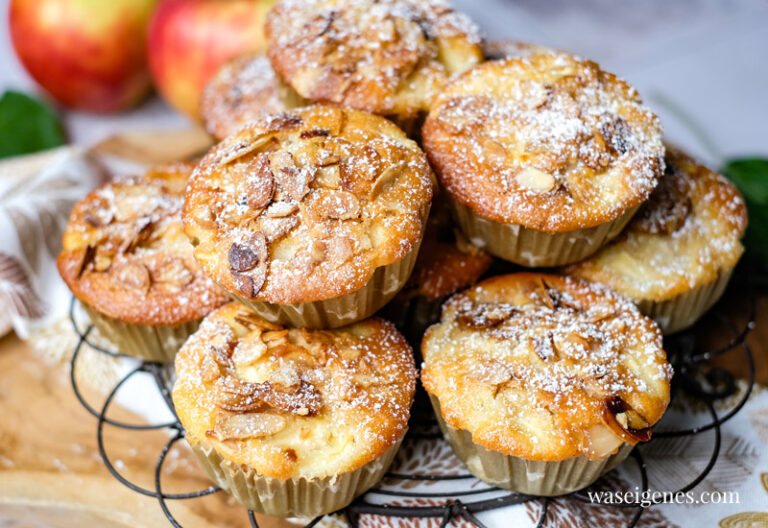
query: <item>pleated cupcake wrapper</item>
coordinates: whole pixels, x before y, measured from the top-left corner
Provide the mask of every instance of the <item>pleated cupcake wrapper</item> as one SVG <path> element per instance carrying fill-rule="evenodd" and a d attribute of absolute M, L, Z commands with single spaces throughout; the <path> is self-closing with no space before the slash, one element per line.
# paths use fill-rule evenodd
<path fill-rule="evenodd" d="M 561 461 L 547 462 L 529 460 L 504 454 L 489 450 L 473 442 L 469 432 L 452 428 L 443 419 L 437 399 L 430 395 L 440 429 L 457 455 L 467 466 L 470 472 L 481 480 L 491 485 L 525 494 L 543 496 L 553 496 L 564 495 L 585 488 L 594 482 L 601 476 L 610 471 L 628 457 L 634 446 L 627 443 L 622 444 L 616 453 L 600 460 L 591 460 L 585 456 L 575 457 Z"/>
<path fill-rule="evenodd" d="M 99 333 L 114 344 L 120 353 L 143 360 L 162 363 L 173 363 L 176 353 L 181 347 L 189 336 L 196 331 L 200 324 L 201 320 L 196 320 L 176 325 L 159 325 L 131 324 L 102 314 L 83 302 L 84 308 Z"/>
<path fill-rule="evenodd" d="M 316 479 L 299 478 L 295 479 L 280 479 L 261 476 L 251 469 L 225 459 L 212 447 L 190 444 L 205 472 L 213 482 L 231 494 L 242 505 L 256 512 L 279 517 L 312 517 L 336 511 L 350 504 L 357 496 L 361 495 L 382 479 L 395 457 L 402 441 L 402 437 L 396 444 L 381 456 L 355 470 L 331 477 Z"/>
<path fill-rule="evenodd" d="M 359 290 L 338 297 L 311 302 L 288 304 L 278 304 L 254 301 L 231 291 L 226 291 L 233 299 L 247 306 L 265 320 L 290 327 L 313 328 L 336 328 L 354 323 L 369 317 L 389 302 L 405 285 L 415 265 L 421 243 L 421 236 L 418 242 L 405 257 L 398 261 L 385 266 L 377 267 L 370 280 Z M 422 225 L 426 225 L 429 210 L 427 206 L 422 219 Z"/>
<path fill-rule="evenodd" d="M 420 243 L 402 259 L 394 263 L 377 268 L 368 282 L 359 290 L 339 297 L 312 302 L 289 304 L 277 304 L 254 301 L 229 291 L 230 296 L 247 306 L 265 320 L 287 326 L 309 328 L 335 328 L 351 324 L 371 316 L 393 298 L 408 280 L 416 261 Z"/>
<path fill-rule="evenodd" d="M 643 300 L 637 303 L 638 307 L 643 314 L 655 320 L 664 334 L 669 334 L 683 330 L 691 326 L 720 299 L 724 292 L 732 275 L 734 267 L 724 270 L 720 270 L 716 278 L 708 283 L 664 301 Z"/>
<path fill-rule="evenodd" d="M 627 210 L 624 214 L 612 221 L 590 228 L 552 234 L 531 229 L 515 224 L 503 224 L 482 217 L 456 199 L 451 198 L 452 209 L 457 222 L 464 235 L 475 245 L 502 259 L 527 267 L 554 267 L 576 262 L 587 258 L 620 233 L 638 209 L 639 205 Z"/>

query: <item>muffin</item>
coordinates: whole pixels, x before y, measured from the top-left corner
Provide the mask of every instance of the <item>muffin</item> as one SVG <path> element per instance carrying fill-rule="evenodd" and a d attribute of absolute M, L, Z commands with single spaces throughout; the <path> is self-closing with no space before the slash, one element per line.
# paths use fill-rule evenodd
<path fill-rule="evenodd" d="M 561 265 L 584 259 L 618 234 L 654 188 L 663 171 L 664 148 L 658 118 L 643 106 L 635 90 L 620 78 L 601 70 L 594 62 L 581 60 L 568 53 L 551 52 L 488 62 L 478 66 L 449 83 L 433 105 L 423 129 L 423 144 L 439 178 L 451 197 L 457 221 L 469 240 L 496 256 L 524 266 L 536 267 Z"/>
<path fill-rule="evenodd" d="M 600 286 L 571 278 L 534 273 L 520 273 L 490 278 L 451 298 L 444 306 L 440 323 L 429 328 L 421 345 L 424 362 L 421 378 L 435 409 L 441 429 L 458 455 L 473 474 L 489 484 L 527 494 L 551 496 L 566 494 L 587 486 L 622 461 L 638 442 L 649 440 L 652 426 L 660 419 L 669 402 L 672 371 L 662 348 L 662 335 L 654 321 L 643 316 L 632 303 Z"/>
<path fill-rule="evenodd" d="M 175 358 L 177 377 L 172 396 L 178 417 L 186 430 L 186 437 L 210 478 L 249 509 L 275 516 L 316 516 L 341 509 L 381 479 L 394 458 L 406 430 L 415 389 L 416 372 L 410 347 L 390 323 L 374 318 L 335 330 L 286 329 L 267 322 L 239 303 L 230 303 L 209 316 Z"/>
<path fill-rule="evenodd" d="M 490 255 L 471 244 L 455 226 L 451 218 L 448 203 L 442 195 L 436 195 L 433 204 L 418 257 L 411 276 L 403 289 L 384 309 L 384 317 L 392 321 L 411 343 L 419 344 L 427 327 L 439 319 L 442 304 L 451 295 L 475 283 L 491 266 L 493 259 Z"/>
<path fill-rule="evenodd" d="M 720 175 L 699 164 L 681 151 L 667 146 L 666 171 L 659 185 L 620 237 L 588 259 L 564 269 L 567 274 L 604 284 L 635 302 L 644 314 L 654 319 L 665 333 L 672 333 L 689 327 L 717 302 L 725 289 L 733 270 L 744 250 L 740 240 L 746 228 L 747 216 L 744 201 L 736 187 Z"/>
<path fill-rule="evenodd" d="M 268 56 L 277 74 L 301 96 L 315 102 L 332 103 L 389 117 L 409 131 L 415 127 L 414 121 L 427 112 L 432 101 L 448 79 L 482 61 L 483 55 L 478 28 L 464 15 L 455 11 L 444 1 L 390 0 L 281 0 L 268 14 L 265 27 L 268 43 Z"/>
<path fill-rule="evenodd" d="M 384 118 L 348 109 L 318 106 L 257 119 L 213 148 L 199 164 L 188 185 L 183 214 L 185 229 L 195 245 L 195 257 L 202 268 L 234 297 L 271 322 L 300 327 L 338 327 L 366 318 L 387 303 L 406 283 L 417 257 L 433 191 L 432 174 L 425 155 L 401 130 Z"/>
<path fill-rule="evenodd" d="M 250 54 L 235 58 L 225 63 L 218 72 L 206 85 L 201 97 L 201 116 L 206 129 L 216 140 L 221 140 L 235 132 L 246 123 L 261 115 L 278 113 L 305 105 L 305 101 L 277 77 L 266 56 L 258 54 Z"/>
<path fill-rule="evenodd" d="M 527 57 L 533 55 L 549 53 L 566 53 L 566 52 L 533 43 L 511 40 L 496 40 L 485 42 L 483 47 L 486 59 L 491 60 L 495 60 L 522 57 Z"/>
<path fill-rule="evenodd" d="M 227 301 L 227 296 L 200 269 L 193 257 L 193 248 L 183 231 L 181 217 L 184 189 L 192 170 L 192 165 L 177 164 L 153 169 L 142 176 L 108 183 L 92 192 L 74 207 L 63 236 L 63 248 L 57 260 L 58 269 L 64 281 L 88 313 L 99 332 L 115 344 L 120 353 L 150 361 L 171 363 L 176 352 L 191 333 L 195 331 L 204 316 Z"/>

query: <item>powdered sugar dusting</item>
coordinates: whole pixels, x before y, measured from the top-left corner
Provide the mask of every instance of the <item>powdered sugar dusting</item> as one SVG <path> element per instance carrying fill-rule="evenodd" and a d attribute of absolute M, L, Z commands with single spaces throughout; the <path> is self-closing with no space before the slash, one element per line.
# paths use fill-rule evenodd
<path fill-rule="evenodd" d="M 438 397 L 446 418 L 491 443 L 495 442 L 503 452 L 534 452 L 545 459 L 553 459 L 570 449 L 573 456 L 589 444 L 583 435 L 593 426 L 602 424 L 604 403 L 617 396 L 652 425 L 660 417 L 666 404 L 672 371 L 665 359 L 660 333 L 654 323 L 642 316 L 633 304 L 602 287 L 566 278 L 533 274 L 520 274 L 490 279 L 451 299 L 444 307 L 442 320 L 427 333 L 422 350 L 425 360 L 424 378 L 428 391 Z M 483 410 L 478 417 L 463 401 L 472 401 L 472 408 Z M 487 425 L 490 419 L 494 423 L 491 431 Z"/>
<path fill-rule="evenodd" d="M 670 298 L 715 280 L 719 272 L 734 267 L 744 250 L 740 241 L 746 225 L 746 211 L 743 199 L 734 186 L 723 177 L 698 164 L 690 158 L 675 149 L 668 148 L 667 171 L 660 184 L 619 238 L 586 261 L 569 267 L 566 272 L 587 279 L 602 282 L 637 301 L 648 299 L 659 301 Z"/>
<path fill-rule="evenodd" d="M 148 324 L 176 324 L 197 319 L 226 301 L 226 297 L 209 277 L 202 273 L 192 255 L 193 249 L 182 229 L 181 216 L 184 186 L 192 168 L 181 164 L 165 168 L 158 168 L 141 177 L 107 184 L 93 192 L 75 207 L 64 237 L 64 251 L 60 259 L 62 274 L 78 297 L 107 315 L 132 322 Z"/>
<path fill-rule="evenodd" d="M 482 215 L 494 220 L 552 232 L 596 225 L 614 219 L 649 195 L 663 169 L 663 147 L 658 119 L 642 104 L 634 89 L 613 75 L 601 71 L 594 63 L 581 60 L 570 54 L 551 51 L 482 65 L 452 82 L 433 107 L 424 130 L 424 143 L 442 181 L 449 191 Z"/>
<path fill-rule="evenodd" d="M 174 390 L 174 399 L 185 427 L 194 434 L 209 423 L 218 424 L 205 434 L 224 453 L 264 474 L 280 471 L 280 477 L 322 477 L 353 470 L 376 457 L 394 445 L 405 431 L 415 388 L 416 375 L 410 348 L 390 323 L 374 319 L 335 331 L 286 329 L 266 323 L 240 305 L 232 303 L 207 318 L 177 356 L 178 383 Z M 274 451 L 287 453 L 285 466 L 277 469 L 270 461 Z M 197 417 L 191 424 L 185 421 L 186 412 Z M 248 442 L 247 449 L 241 449 L 243 442 Z"/>
<path fill-rule="evenodd" d="M 201 97 L 201 116 L 209 133 L 220 140 L 227 137 L 248 122 L 262 115 L 282 112 L 303 104 L 301 98 L 279 80 L 266 57 L 262 55 L 247 55 L 236 58 L 225 64 L 206 86 Z"/>
<path fill-rule="evenodd" d="M 189 233 L 201 240 L 196 253 L 218 282 L 247 296 L 281 303 L 302 302 L 330 298 L 357 290 L 368 281 L 375 268 L 401 260 L 415 247 L 424 229 L 424 216 L 431 198 L 430 170 L 423 152 L 388 121 L 372 116 L 331 107 L 311 107 L 294 115 L 295 123 L 279 133 L 266 133 L 262 127 L 277 118 L 267 118 L 221 143 L 204 159 L 192 179 L 187 194 L 186 221 Z M 233 245 L 248 255 L 249 269 L 234 269 L 228 259 Z M 259 251 L 256 236 L 264 236 L 269 250 Z M 227 163 L 231 151 L 238 149 L 245 153 Z"/>
<path fill-rule="evenodd" d="M 466 16 L 455 11 L 442 0 L 417 1 L 411 0 L 282 0 L 266 19 L 270 59 L 278 72 L 299 94 L 311 100 L 341 103 L 347 106 L 376 113 L 412 117 L 419 111 L 426 111 L 433 97 L 448 77 L 470 67 L 481 59 L 482 54 L 478 29 Z M 461 39 L 461 44 L 449 43 L 448 39 Z M 466 48 L 474 48 L 475 53 L 468 53 Z"/>

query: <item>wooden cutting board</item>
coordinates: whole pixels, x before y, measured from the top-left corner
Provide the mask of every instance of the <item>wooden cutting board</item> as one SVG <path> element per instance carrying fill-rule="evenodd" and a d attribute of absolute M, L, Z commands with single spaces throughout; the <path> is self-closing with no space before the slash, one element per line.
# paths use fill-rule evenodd
<path fill-rule="evenodd" d="M 12 334 L 0 339 L 0 526 L 35 527 L 125 528 L 130 527 L 167 528 L 169 524 L 155 499 L 131 491 L 110 475 L 100 459 L 96 441 L 96 419 L 84 410 L 74 396 L 65 367 L 46 363 Z M 164 431 L 136 432 L 107 428 L 104 441 L 110 458 L 133 482 L 152 488 L 155 461 L 168 436 Z M 171 510 L 183 526 L 204 528 L 218 526 L 249 527 L 246 510 L 222 491 L 209 497 L 185 501 L 172 501 Z M 166 462 L 167 469 L 163 477 L 164 491 L 183 492 L 203 489 L 211 484 L 198 468 L 192 454 L 182 441 Z M 116 405 L 111 418 L 132 423 L 143 423 L 140 418 Z M 292 526 L 282 520 L 258 517 L 259 526 L 267 528 Z M 86 399 L 94 404 L 103 400 L 103 396 L 83 388 Z"/>

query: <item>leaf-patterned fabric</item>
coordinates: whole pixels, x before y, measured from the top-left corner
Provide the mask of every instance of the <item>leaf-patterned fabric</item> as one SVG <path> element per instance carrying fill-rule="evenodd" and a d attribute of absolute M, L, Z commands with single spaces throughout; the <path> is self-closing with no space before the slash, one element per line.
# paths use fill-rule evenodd
<path fill-rule="evenodd" d="M 71 209 L 89 190 L 104 180 L 105 173 L 97 162 L 78 148 L 63 147 L 38 154 L 13 158 L 0 163 L 0 335 L 5 335 L 12 327 L 20 337 L 24 338 L 35 328 L 44 326 L 61 318 L 69 307 L 70 293 L 57 274 L 55 259 L 61 249 L 61 236 Z"/>

